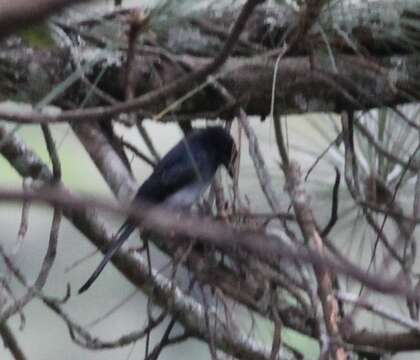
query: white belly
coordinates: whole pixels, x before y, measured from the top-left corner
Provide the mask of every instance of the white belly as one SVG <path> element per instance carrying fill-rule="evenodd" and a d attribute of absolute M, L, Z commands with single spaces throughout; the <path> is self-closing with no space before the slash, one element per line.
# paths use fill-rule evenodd
<path fill-rule="evenodd" d="M 183 188 L 167 198 L 164 202 L 164 206 L 174 209 L 174 208 L 181 209 L 187 209 L 191 207 L 195 203 L 199 200 L 200 196 L 202 195 L 209 185 L 208 183 L 200 183 L 198 184 L 189 186 Z"/>

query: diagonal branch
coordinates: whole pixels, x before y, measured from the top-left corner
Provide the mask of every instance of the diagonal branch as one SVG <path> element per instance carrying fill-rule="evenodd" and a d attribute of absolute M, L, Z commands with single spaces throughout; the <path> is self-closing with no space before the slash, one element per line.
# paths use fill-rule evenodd
<path fill-rule="evenodd" d="M 25 360 L 27 359 L 16 339 L 12 331 L 5 321 L 4 323 L 0 324 L 0 335 L 3 341 L 5 347 L 9 349 L 15 360 Z"/>
<path fill-rule="evenodd" d="M 287 181 L 286 187 L 289 193 L 298 223 L 307 244 L 312 247 L 322 256 L 324 255 L 324 246 L 323 241 L 318 231 L 309 203 L 309 199 L 303 185 L 303 177 L 297 164 L 290 161 L 285 170 Z M 339 307 L 333 291 L 333 280 L 331 272 L 324 266 L 314 265 L 314 270 L 317 278 L 318 286 L 318 293 L 323 309 L 324 319 L 329 337 L 337 339 L 341 339 L 339 327 Z M 336 360 L 348 358 L 344 349 L 340 346 L 334 345 L 330 350 Z"/>

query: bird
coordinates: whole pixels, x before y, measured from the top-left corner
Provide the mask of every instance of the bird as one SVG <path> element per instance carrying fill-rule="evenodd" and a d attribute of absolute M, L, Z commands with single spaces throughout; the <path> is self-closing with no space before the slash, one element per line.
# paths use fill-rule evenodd
<path fill-rule="evenodd" d="M 152 173 L 139 188 L 132 203 L 137 204 L 145 203 L 152 206 L 156 204 L 175 211 L 188 211 L 199 199 L 211 183 L 218 168 L 224 166 L 233 179 L 237 151 L 235 143 L 228 131 L 218 125 L 205 128 L 193 130 L 176 144 L 157 164 Z M 77 293 L 81 294 L 86 291 L 98 277 L 106 265 L 127 239 L 137 226 L 136 222 L 129 218 L 121 225 L 103 259 L 92 274 Z"/>

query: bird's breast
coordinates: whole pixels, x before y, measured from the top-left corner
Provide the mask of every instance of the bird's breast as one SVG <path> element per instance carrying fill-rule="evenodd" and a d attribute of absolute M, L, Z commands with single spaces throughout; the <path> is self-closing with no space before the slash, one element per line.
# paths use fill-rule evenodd
<path fill-rule="evenodd" d="M 173 194 L 168 197 L 164 200 L 164 206 L 169 208 L 176 209 L 187 209 L 191 207 L 195 203 L 199 200 L 200 196 L 202 195 L 209 185 L 209 183 L 198 182 L 194 184 L 188 185 L 182 188 Z"/>

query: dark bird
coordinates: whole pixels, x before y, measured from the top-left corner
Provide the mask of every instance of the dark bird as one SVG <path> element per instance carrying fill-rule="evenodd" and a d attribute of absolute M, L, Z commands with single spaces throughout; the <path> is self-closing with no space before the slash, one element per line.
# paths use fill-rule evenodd
<path fill-rule="evenodd" d="M 237 150 L 234 141 L 229 133 L 221 127 L 209 127 L 209 128 L 193 131 L 173 147 L 159 162 L 151 175 L 139 188 L 133 202 L 161 205 L 171 209 L 186 211 L 195 203 L 209 186 L 219 166 L 224 165 L 232 178 Z M 127 219 L 118 231 L 113 242 L 107 251 L 104 258 L 84 285 L 79 289 L 79 294 L 87 290 L 96 279 L 111 258 L 138 225 L 133 220 Z"/>

